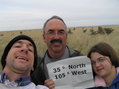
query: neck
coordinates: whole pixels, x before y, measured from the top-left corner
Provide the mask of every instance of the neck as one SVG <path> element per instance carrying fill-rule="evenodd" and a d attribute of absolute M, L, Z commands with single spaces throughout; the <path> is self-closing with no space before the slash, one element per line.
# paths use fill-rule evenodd
<path fill-rule="evenodd" d="M 65 50 L 64 48 L 63 50 L 59 52 L 55 52 L 48 50 L 48 52 L 51 57 L 51 58 L 55 59 L 59 58 L 64 54 Z"/>
<path fill-rule="evenodd" d="M 116 76 L 117 74 L 116 68 L 113 66 L 112 65 L 112 70 L 109 75 L 107 75 L 104 77 L 103 77 L 105 81 L 107 86 L 109 86 L 113 83 L 112 82 Z"/>
<path fill-rule="evenodd" d="M 9 81 L 13 81 L 17 79 L 18 78 L 25 76 L 29 75 L 28 76 L 31 74 L 30 73 L 28 74 L 20 73 L 16 71 L 11 71 L 6 68 L 4 68 L 3 72 L 5 72 L 5 73 L 8 77 Z"/>

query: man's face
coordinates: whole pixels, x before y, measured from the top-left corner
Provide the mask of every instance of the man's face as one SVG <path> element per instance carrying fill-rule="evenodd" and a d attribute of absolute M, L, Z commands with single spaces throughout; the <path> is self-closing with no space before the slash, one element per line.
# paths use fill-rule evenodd
<path fill-rule="evenodd" d="M 66 45 L 67 39 L 67 30 L 65 24 L 61 21 L 57 19 L 53 19 L 49 21 L 48 22 L 45 27 L 44 30 L 45 30 L 43 36 L 44 40 L 48 47 L 48 50 L 53 52 L 56 53 L 63 51 Z"/>
<path fill-rule="evenodd" d="M 30 74 L 30 72 L 33 68 L 34 60 L 34 49 L 32 43 L 27 40 L 18 40 L 17 42 L 13 44 L 13 45 L 8 53 L 7 57 L 6 58 L 6 64 L 5 68 L 6 68 L 12 71 L 17 73 L 21 73 Z"/>

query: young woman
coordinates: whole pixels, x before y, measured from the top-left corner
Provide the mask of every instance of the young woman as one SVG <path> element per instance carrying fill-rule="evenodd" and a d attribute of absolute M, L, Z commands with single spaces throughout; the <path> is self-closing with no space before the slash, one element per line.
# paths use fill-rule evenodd
<path fill-rule="evenodd" d="M 114 50 L 109 44 L 102 42 L 100 43 L 99 43 L 93 46 L 89 51 L 87 56 L 90 58 L 92 65 L 94 76 L 95 87 L 93 88 L 89 88 L 92 89 L 119 89 L 119 66 L 118 68 L 119 64 L 119 59 Z"/>

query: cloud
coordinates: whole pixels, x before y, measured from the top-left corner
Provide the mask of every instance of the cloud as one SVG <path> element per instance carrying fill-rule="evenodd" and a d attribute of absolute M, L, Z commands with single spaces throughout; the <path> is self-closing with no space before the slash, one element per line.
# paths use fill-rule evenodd
<path fill-rule="evenodd" d="M 1 0 L 0 3 L 0 30 L 21 29 L 38 28 L 42 28 L 44 22 L 53 15 L 57 15 L 63 18 L 69 27 L 70 26 L 89 25 L 112 24 L 118 24 L 119 22 L 119 11 L 118 13 L 119 7 L 118 8 L 119 2 L 119 0 L 67 0 L 69 1 L 65 0 Z"/>

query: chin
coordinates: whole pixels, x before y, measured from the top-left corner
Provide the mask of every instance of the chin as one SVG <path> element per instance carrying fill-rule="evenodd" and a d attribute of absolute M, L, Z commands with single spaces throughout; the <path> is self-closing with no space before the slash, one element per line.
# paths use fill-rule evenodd
<path fill-rule="evenodd" d="M 106 74 L 102 72 L 97 74 L 100 75 L 98 76 L 104 77 L 105 75 Z"/>
<path fill-rule="evenodd" d="M 60 48 L 54 48 L 53 51 L 57 53 L 61 52 L 63 50 Z"/>

